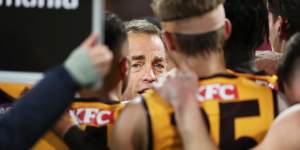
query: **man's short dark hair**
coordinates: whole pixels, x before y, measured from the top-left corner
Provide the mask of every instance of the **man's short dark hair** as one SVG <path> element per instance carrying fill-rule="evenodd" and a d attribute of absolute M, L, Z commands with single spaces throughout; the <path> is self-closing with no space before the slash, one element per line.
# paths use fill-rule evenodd
<path fill-rule="evenodd" d="M 298 0 L 268 0 L 268 7 L 269 11 L 273 14 L 274 21 L 278 16 L 282 16 L 283 18 L 287 20 L 287 21 L 282 30 L 283 30 L 282 32 L 286 34 L 286 37 L 287 39 L 295 33 L 300 31 L 300 21 L 299 17 L 300 11 L 300 1 Z"/>
<path fill-rule="evenodd" d="M 268 14 L 266 5 L 263 0 L 225 0 L 225 7 L 226 17 L 231 21 L 232 25 L 232 32 L 230 38 L 226 42 L 224 50 L 225 54 L 226 66 L 230 69 L 237 69 L 235 68 L 247 69 L 247 70 L 253 67 L 252 61 L 254 61 L 255 57 L 255 50 L 262 44 L 264 40 L 268 35 Z"/>
<path fill-rule="evenodd" d="M 223 0 L 153 0 L 152 7 L 157 17 L 162 21 L 171 21 L 188 18 L 192 17 L 201 16 L 216 8 L 221 4 L 223 4 Z M 182 53 L 190 56 L 203 55 L 214 51 L 218 51 L 223 50 L 223 46 L 225 41 L 224 33 L 224 29 L 223 27 L 219 29 L 208 33 L 188 35 L 179 33 L 171 33 L 174 37 L 178 44 Z"/>
<path fill-rule="evenodd" d="M 121 55 L 121 50 L 123 45 L 127 39 L 127 33 L 124 25 L 122 21 L 119 17 L 114 14 L 110 13 L 106 13 L 105 16 L 105 38 L 104 42 L 112 51 L 114 55 Z"/>
<path fill-rule="evenodd" d="M 278 77 L 278 81 L 279 89 L 284 92 L 284 84 L 290 84 L 291 81 L 289 80 L 292 78 L 295 71 L 298 66 L 299 68 L 299 64 L 296 63 L 299 62 L 300 62 L 300 34 L 299 32 L 290 38 L 290 39 L 287 44 L 285 49 L 284 54 L 278 66 L 278 70 L 277 73 Z"/>

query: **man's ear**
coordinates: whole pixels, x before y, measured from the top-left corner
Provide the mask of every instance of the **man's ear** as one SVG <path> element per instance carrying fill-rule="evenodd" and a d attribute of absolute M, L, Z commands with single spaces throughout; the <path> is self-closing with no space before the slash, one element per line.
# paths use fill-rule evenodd
<path fill-rule="evenodd" d="M 163 39 L 164 43 L 165 42 L 167 49 L 168 50 L 172 50 L 170 51 L 175 50 L 176 50 L 176 47 L 175 40 L 171 33 L 167 32 L 164 31 L 162 35 Z"/>
<path fill-rule="evenodd" d="M 168 60 L 169 58 L 172 63 L 174 67 L 177 67 L 178 65 L 176 61 L 176 52 L 178 51 L 175 51 L 179 48 L 177 44 L 176 43 L 175 37 L 170 33 L 166 32 L 164 32 L 163 35 L 163 39 L 167 48 L 166 53 L 168 58 Z"/>
<path fill-rule="evenodd" d="M 120 63 L 120 76 L 121 80 L 125 79 L 127 77 L 129 69 L 129 62 L 127 58 L 123 58 Z"/>
<path fill-rule="evenodd" d="M 276 31 L 277 31 L 280 38 L 283 39 L 287 39 L 287 29 L 288 23 L 287 19 L 283 18 L 282 16 L 278 16 L 276 19 L 275 24 Z"/>
<path fill-rule="evenodd" d="M 226 18 L 225 20 L 224 29 L 224 35 L 226 39 L 229 39 L 231 35 L 232 31 L 232 25 L 229 19 Z"/>

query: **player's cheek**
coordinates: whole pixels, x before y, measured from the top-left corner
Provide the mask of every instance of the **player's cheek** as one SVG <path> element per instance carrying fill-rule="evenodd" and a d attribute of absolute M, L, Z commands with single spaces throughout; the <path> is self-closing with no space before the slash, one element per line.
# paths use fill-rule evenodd
<path fill-rule="evenodd" d="M 293 85 L 293 90 L 292 88 L 293 94 L 293 96 L 296 101 L 297 99 L 298 104 L 300 101 L 300 82 L 294 82 Z"/>

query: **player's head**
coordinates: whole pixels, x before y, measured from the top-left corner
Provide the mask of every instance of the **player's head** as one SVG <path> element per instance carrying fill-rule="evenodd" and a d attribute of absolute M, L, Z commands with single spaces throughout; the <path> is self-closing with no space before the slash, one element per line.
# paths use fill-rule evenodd
<path fill-rule="evenodd" d="M 270 35 L 269 39 L 273 49 L 279 52 L 281 52 L 283 47 L 284 47 L 284 42 L 288 40 L 293 34 L 300 31 L 300 19 L 299 21 L 298 16 L 300 13 L 300 1 L 298 0 L 268 0 L 269 19 L 269 23 Z"/>
<path fill-rule="evenodd" d="M 122 21 L 119 17 L 112 13 L 107 13 L 106 11 L 105 16 L 105 33 L 104 44 L 108 46 L 109 48 L 113 53 L 115 58 L 119 57 L 120 58 L 126 57 L 124 53 L 124 52 L 128 51 L 127 50 L 126 46 L 128 46 L 127 44 L 128 36 L 127 38 L 127 33 L 124 25 Z"/>
<path fill-rule="evenodd" d="M 255 52 L 256 48 L 260 46 L 264 40 L 264 39 L 268 34 L 268 14 L 266 5 L 263 0 L 226 0 L 224 5 L 227 19 L 228 18 L 232 24 L 232 32 L 230 38 L 226 42 L 224 49 L 226 65 L 229 69 L 235 69 L 239 68 L 244 69 L 253 69 L 254 64 Z"/>
<path fill-rule="evenodd" d="M 124 99 L 130 99 L 140 94 L 143 94 L 146 90 L 150 88 L 152 83 L 157 81 L 157 78 L 163 74 L 166 70 L 166 62 L 165 47 L 163 42 L 161 36 L 160 30 L 154 25 L 145 20 L 134 20 L 126 23 L 126 27 L 128 35 L 129 47 L 128 56 L 127 56 L 129 64 L 128 73 L 128 84 L 126 89 L 124 93 Z"/>
<path fill-rule="evenodd" d="M 111 70 L 108 75 L 105 76 L 103 80 L 104 82 L 103 88 L 101 89 L 102 93 L 99 94 L 106 94 L 116 87 L 120 81 L 124 80 L 125 76 L 126 69 L 124 69 L 126 64 L 126 52 L 128 48 L 128 39 L 126 30 L 124 25 L 122 21 L 119 17 L 114 14 L 110 13 L 105 13 L 104 23 L 105 25 L 104 33 L 105 35 L 104 40 L 104 44 L 107 45 L 112 52 L 114 57 L 111 68 Z M 91 91 L 87 90 L 89 91 L 81 91 L 81 95 L 85 97 L 97 96 L 99 93 L 99 91 Z"/>
<path fill-rule="evenodd" d="M 111 89 L 116 87 L 117 83 L 123 79 L 125 75 L 125 71 L 124 67 L 125 64 L 126 52 L 128 48 L 128 39 L 126 30 L 124 25 L 122 21 L 119 17 L 115 15 L 110 13 L 106 13 L 105 18 L 105 38 L 104 42 L 112 51 L 114 56 L 114 60 L 112 65 L 110 74 L 108 74 L 104 82 L 105 85 L 103 87 L 108 89 L 105 89 L 109 91 Z"/>
<path fill-rule="evenodd" d="M 223 48 L 226 37 L 228 37 L 230 33 L 231 29 L 230 23 L 225 19 L 225 16 L 223 4 L 223 0 L 153 0 L 152 7 L 156 15 L 160 20 L 166 44 L 170 53 L 187 57 L 204 56 L 211 53 L 219 52 L 223 52 Z M 177 63 L 181 61 L 179 57 L 178 58 L 174 58 Z"/>
<path fill-rule="evenodd" d="M 284 54 L 278 68 L 278 74 L 279 82 L 278 80 L 279 88 L 287 97 L 288 102 L 291 104 L 299 103 L 300 101 L 300 33 L 297 33 L 288 41 Z"/>

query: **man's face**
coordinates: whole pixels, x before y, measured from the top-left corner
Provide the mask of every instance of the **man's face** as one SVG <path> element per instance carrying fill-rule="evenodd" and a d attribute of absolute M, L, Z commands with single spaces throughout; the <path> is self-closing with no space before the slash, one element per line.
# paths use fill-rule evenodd
<path fill-rule="evenodd" d="M 142 94 L 151 87 L 152 83 L 157 81 L 157 78 L 161 76 L 162 74 L 166 72 L 166 63 L 165 48 L 163 42 L 159 36 L 154 34 L 136 33 L 130 32 L 128 33 L 129 45 L 129 53 L 128 57 L 129 67 L 128 84 L 123 96 L 124 99 L 131 99 L 138 95 Z"/>
<path fill-rule="evenodd" d="M 289 103 L 292 104 L 300 103 L 300 68 L 296 66 L 296 70 L 294 71 L 290 80 L 289 84 L 285 84 L 284 87 L 285 94 Z M 300 61 L 298 59 L 297 64 L 299 64 L 300 66 Z"/>
<path fill-rule="evenodd" d="M 280 37 L 282 33 L 281 27 L 282 21 L 280 17 L 277 17 L 275 18 L 272 12 L 269 11 L 268 13 L 269 29 L 269 39 L 272 49 L 273 50 L 280 53 L 282 52 L 282 47 L 283 39 Z"/>
<path fill-rule="evenodd" d="M 277 47 L 276 49 L 277 46 L 275 45 L 276 33 L 275 25 L 274 20 L 273 14 L 269 11 L 268 15 L 269 27 L 269 40 L 272 47 L 272 49 L 276 51 Z"/>

